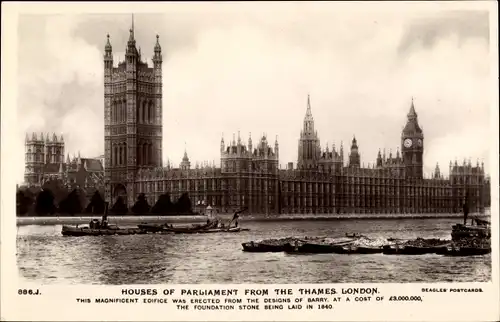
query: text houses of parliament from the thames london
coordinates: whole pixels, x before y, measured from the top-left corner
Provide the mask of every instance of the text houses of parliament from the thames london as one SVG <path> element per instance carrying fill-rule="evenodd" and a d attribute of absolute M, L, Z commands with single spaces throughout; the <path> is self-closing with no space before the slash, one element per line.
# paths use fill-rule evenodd
<path fill-rule="evenodd" d="M 125 60 L 114 64 L 111 41 L 108 34 L 104 57 L 105 166 L 104 171 L 105 199 L 113 203 L 119 195 L 124 197 L 131 208 L 140 192 L 145 194 L 150 204 L 154 204 L 160 195 L 168 192 L 174 198 L 187 191 L 194 205 L 201 202 L 224 212 L 247 206 L 251 214 L 298 213 L 419 213 L 460 212 L 466 194 L 472 211 L 482 211 L 487 204 L 489 180 L 484 171 L 484 164 L 466 162 L 449 162 L 449 178 L 442 177 L 438 164 L 430 178 L 423 177 L 424 134 L 418 122 L 418 116 L 412 98 L 409 104 L 406 124 L 401 134 L 401 149 L 394 154 L 379 151 L 374 166 L 362 167 L 356 138 L 352 138 L 352 143 L 346 160 L 343 145 L 322 148 L 314 123 L 309 96 L 298 146 L 298 157 L 296 165 L 289 161 L 285 170 L 279 167 L 279 145 L 277 137 L 273 145 L 265 134 L 253 142 L 251 136 L 245 144 L 239 134 L 227 142 L 222 138 L 220 144 L 220 166 L 206 163 L 192 167 L 186 151 L 179 167 L 162 166 L 162 50 L 157 35 L 151 67 L 143 60 L 137 48 L 133 27 L 126 45 Z"/>

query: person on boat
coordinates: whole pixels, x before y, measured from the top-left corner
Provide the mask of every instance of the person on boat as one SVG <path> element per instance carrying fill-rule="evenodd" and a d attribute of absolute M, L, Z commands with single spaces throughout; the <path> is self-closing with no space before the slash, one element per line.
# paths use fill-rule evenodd
<path fill-rule="evenodd" d="M 102 221 L 101 226 L 102 229 L 107 229 L 108 227 L 108 223 L 107 216 L 105 213 L 102 217 Z"/>
<path fill-rule="evenodd" d="M 229 224 L 229 228 L 230 228 L 232 223 L 234 222 L 235 223 L 235 227 L 238 227 L 238 223 L 239 213 L 243 212 L 246 208 L 243 209 L 238 211 L 234 213 L 233 217 L 230 223 Z"/>

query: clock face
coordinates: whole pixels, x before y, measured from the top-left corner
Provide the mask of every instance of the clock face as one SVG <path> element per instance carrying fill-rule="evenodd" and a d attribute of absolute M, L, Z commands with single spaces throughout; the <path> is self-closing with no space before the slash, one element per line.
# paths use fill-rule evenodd
<path fill-rule="evenodd" d="M 410 139 L 405 139 L 404 142 L 404 147 L 409 148 L 412 146 L 412 140 Z"/>
<path fill-rule="evenodd" d="M 418 141 L 418 146 L 421 147 L 422 147 L 423 143 L 423 142 L 420 138 Z"/>

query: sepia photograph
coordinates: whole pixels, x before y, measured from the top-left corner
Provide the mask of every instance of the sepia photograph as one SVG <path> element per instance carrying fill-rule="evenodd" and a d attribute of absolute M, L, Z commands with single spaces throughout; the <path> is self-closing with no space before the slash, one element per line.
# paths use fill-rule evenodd
<path fill-rule="evenodd" d="M 491 160 L 492 148 L 498 137 L 498 129 L 492 127 L 492 90 L 496 73 L 492 61 L 491 25 L 490 11 L 430 5 L 418 10 L 411 2 L 400 6 L 360 6 L 331 2 L 299 2 L 252 5 L 248 3 L 171 3 L 165 3 L 160 11 L 122 10 L 118 12 L 22 13 L 17 18 L 16 82 L 9 85 L 16 88 L 15 123 L 11 125 L 9 157 L 14 160 L 9 175 L 15 178 L 16 221 L 15 272 L 20 281 L 49 285 L 243 284 L 420 283 L 492 282 L 492 257 L 492 222 L 498 223 L 498 209 L 492 209 L 492 184 L 498 183 L 497 160 Z"/>

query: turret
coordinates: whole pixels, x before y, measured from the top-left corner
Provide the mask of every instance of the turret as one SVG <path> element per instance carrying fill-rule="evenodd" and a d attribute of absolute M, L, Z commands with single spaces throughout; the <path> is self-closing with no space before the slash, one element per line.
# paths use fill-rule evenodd
<path fill-rule="evenodd" d="M 356 139 L 354 135 L 353 138 L 351 147 L 351 151 L 349 155 L 349 167 L 355 168 L 359 168 L 361 164 L 360 163 L 360 156 L 358 150 L 357 140 Z"/>
<path fill-rule="evenodd" d="M 344 156 L 343 145 L 343 141 L 341 141 L 340 150 L 340 152 L 339 152 L 342 165 L 344 164 Z"/>
<path fill-rule="evenodd" d="M 251 133 L 249 133 L 248 146 L 248 150 L 251 154 L 252 153 L 253 147 L 251 136 Z"/>
<path fill-rule="evenodd" d="M 241 155 L 242 151 L 242 146 L 241 142 L 240 131 L 238 131 L 237 149 L 237 154 L 240 155 Z"/>
<path fill-rule="evenodd" d="M 279 159 L 279 148 L 278 137 L 276 134 L 275 145 L 275 151 L 274 151 L 276 155 L 276 158 Z"/>
<path fill-rule="evenodd" d="M 220 150 L 221 154 L 224 153 L 225 149 L 224 135 L 222 134 L 220 145 Z"/>
<path fill-rule="evenodd" d="M 155 66 L 155 67 L 159 67 L 161 68 L 162 59 L 161 48 L 159 41 L 159 35 L 156 35 L 156 43 L 154 47 L 154 51 L 153 62 Z"/>
<path fill-rule="evenodd" d="M 298 154 L 297 169 L 313 169 L 317 168 L 319 159 L 321 155 L 321 148 L 319 139 L 317 133 L 314 128 L 314 120 L 311 109 L 310 94 L 307 97 L 307 104 L 305 116 L 303 122 L 303 128 L 300 133 L 300 136 L 298 150 Z"/>
<path fill-rule="evenodd" d="M 379 149 L 377 157 L 376 166 L 378 167 L 382 167 L 382 157 L 380 149 Z"/>
<path fill-rule="evenodd" d="M 81 167 L 81 162 L 80 151 L 78 151 L 77 164 L 77 171 L 79 171 Z"/>
<path fill-rule="evenodd" d="M 439 179 L 441 177 L 439 165 L 437 162 L 436 165 L 434 173 L 434 178 Z"/>
<path fill-rule="evenodd" d="M 162 120 L 162 60 L 161 47 L 159 41 L 159 35 L 156 35 L 156 43 L 154 49 L 153 63 L 154 73 L 154 79 L 155 87 L 154 89 L 156 98 L 155 99 L 156 101 L 157 113 L 155 114 L 156 118 L 156 124 L 161 124 Z M 161 142 L 158 142 L 157 148 L 160 152 L 161 156 Z M 160 129 L 160 137 L 161 135 L 162 129 Z"/>

